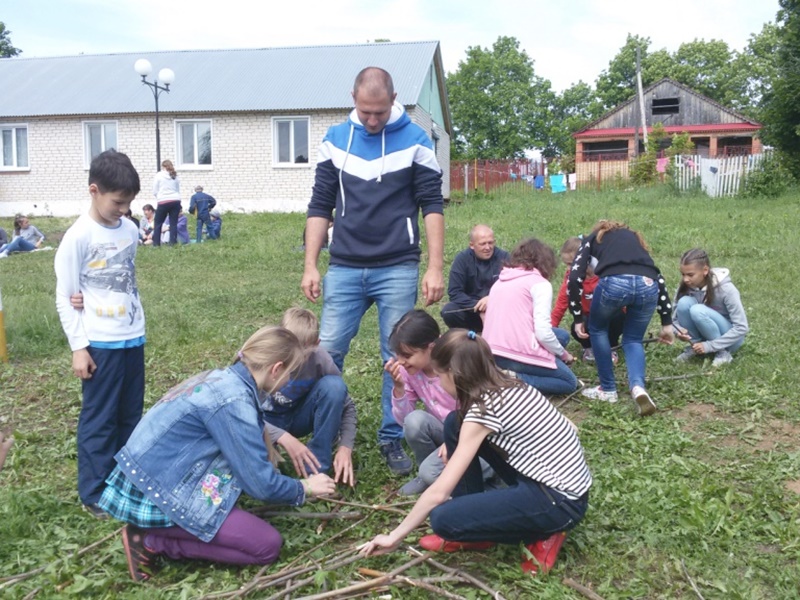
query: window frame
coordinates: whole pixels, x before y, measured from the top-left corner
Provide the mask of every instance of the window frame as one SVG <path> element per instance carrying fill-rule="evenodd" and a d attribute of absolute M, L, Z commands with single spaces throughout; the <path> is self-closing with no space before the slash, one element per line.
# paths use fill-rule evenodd
<path fill-rule="evenodd" d="M 272 164 L 274 168 L 301 169 L 306 169 L 311 168 L 311 115 L 282 115 L 271 117 L 272 137 Z M 279 143 L 278 136 L 279 130 L 277 124 L 280 122 L 292 122 L 304 120 L 306 124 L 308 153 L 308 159 L 305 163 L 299 162 L 282 162 L 278 160 L 279 152 Z M 294 144 L 294 125 L 290 129 L 290 155 L 295 157 Z"/>
<path fill-rule="evenodd" d="M 115 128 L 116 141 L 115 150 L 119 150 L 119 121 L 107 119 L 92 119 L 83 121 L 82 122 L 84 149 L 84 157 L 85 169 L 89 170 L 92 161 L 90 144 L 89 139 L 89 125 L 109 125 L 113 124 Z M 101 145 L 103 146 L 101 152 L 111 149 L 106 145 L 105 134 L 105 128 L 103 128 Z"/>
<path fill-rule="evenodd" d="M 12 129 L 12 153 L 14 161 L 14 165 L 4 165 L 2 162 L 2 135 L 0 135 L 0 172 L 23 172 L 30 171 L 30 158 L 29 129 L 29 125 L 26 121 L 25 123 L 0 123 L 0 132 L 4 129 Z M 18 167 L 17 139 L 16 129 L 25 129 L 27 166 Z"/>
<path fill-rule="evenodd" d="M 191 118 L 189 119 L 175 119 L 174 123 L 176 152 L 175 157 L 175 167 L 182 170 L 213 170 L 215 153 L 213 149 L 214 131 L 213 118 Z M 183 162 L 183 154 L 181 130 L 181 125 L 189 123 L 193 124 L 202 123 L 208 123 L 210 132 L 211 160 L 211 164 L 200 164 L 196 162 L 189 163 Z M 194 134 L 194 149 L 195 161 L 198 161 L 198 148 L 197 129 L 195 125 Z"/>

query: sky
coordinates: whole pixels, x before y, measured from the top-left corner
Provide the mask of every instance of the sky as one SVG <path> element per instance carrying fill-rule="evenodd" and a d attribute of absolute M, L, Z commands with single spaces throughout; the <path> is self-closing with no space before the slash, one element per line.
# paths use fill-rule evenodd
<path fill-rule="evenodd" d="M 35 57 L 175 50 L 247 48 L 363 43 L 383 38 L 394 42 L 439 40 L 446 72 L 455 71 L 471 45 L 490 49 L 499 36 L 514 36 L 534 63 L 535 74 L 549 80 L 557 92 L 580 80 L 593 83 L 624 44 L 628 33 L 651 38 L 651 51 L 664 48 L 673 53 L 683 42 L 722 39 L 733 49 L 742 50 L 751 35 L 760 32 L 764 23 L 775 21 L 779 0 L 496 0 L 484 2 L 443 0 L 297 0 L 288 2 L 239 0 L 0 0 L 0 21 L 5 22 L 12 44 L 23 51 L 21 57 Z"/>

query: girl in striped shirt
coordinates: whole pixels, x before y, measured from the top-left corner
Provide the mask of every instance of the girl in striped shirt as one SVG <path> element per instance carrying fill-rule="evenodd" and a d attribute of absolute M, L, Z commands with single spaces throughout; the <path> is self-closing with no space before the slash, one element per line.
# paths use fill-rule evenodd
<path fill-rule="evenodd" d="M 434 533 L 419 540 L 422 547 L 432 551 L 480 550 L 490 548 L 496 543 L 525 544 L 522 569 L 533 574 L 552 568 L 567 531 L 575 527 L 585 514 L 592 480 L 575 427 L 534 388 L 521 381 L 507 377 L 495 366 L 489 345 L 472 331 L 452 329 L 436 341 L 430 357 L 443 388 L 458 399 L 457 409 L 445 419 L 444 432 L 448 460 L 440 477 L 425 491 L 400 525 L 387 535 L 379 535 L 362 547 L 362 555 L 381 554 L 396 549 L 407 535 L 429 516 Z M 478 457 L 484 458 L 509 487 L 485 491 Z"/>

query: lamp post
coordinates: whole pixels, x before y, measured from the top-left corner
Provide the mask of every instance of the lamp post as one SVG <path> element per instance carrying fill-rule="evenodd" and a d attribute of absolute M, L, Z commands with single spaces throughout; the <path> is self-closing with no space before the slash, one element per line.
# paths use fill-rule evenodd
<path fill-rule="evenodd" d="M 168 68 L 161 69 L 158 74 L 158 78 L 150 82 L 146 78 L 152 71 L 152 65 L 148 60 L 143 58 L 136 61 L 134 68 L 137 73 L 141 76 L 142 83 L 148 86 L 153 93 L 155 101 L 156 144 L 157 164 L 157 173 L 161 168 L 160 136 L 159 123 L 159 95 L 163 92 L 169 93 L 169 87 L 174 82 L 175 76 L 174 72 Z M 159 85 L 159 80 L 165 85 Z"/>

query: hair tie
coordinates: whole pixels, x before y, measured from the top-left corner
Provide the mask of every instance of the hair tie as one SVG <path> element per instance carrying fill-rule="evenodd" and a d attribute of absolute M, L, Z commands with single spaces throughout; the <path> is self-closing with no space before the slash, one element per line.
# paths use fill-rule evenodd
<path fill-rule="evenodd" d="M 244 358 L 244 356 L 241 350 L 240 349 L 237 353 L 237 356 L 239 360 L 243 360 Z"/>
<path fill-rule="evenodd" d="M 476 332 L 472 330 L 467 331 L 467 335 L 470 340 L 476 340 L 477 336 Z"/>

